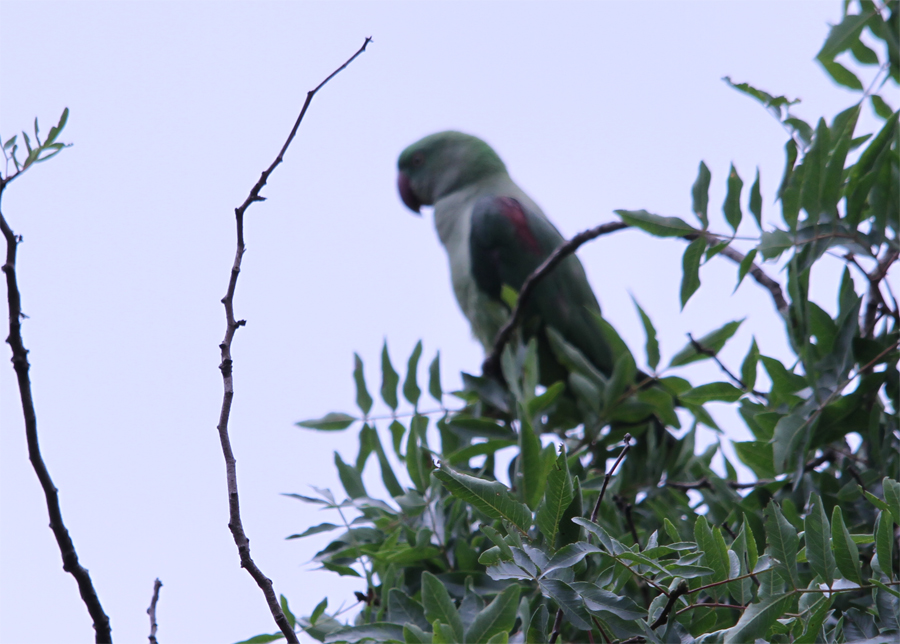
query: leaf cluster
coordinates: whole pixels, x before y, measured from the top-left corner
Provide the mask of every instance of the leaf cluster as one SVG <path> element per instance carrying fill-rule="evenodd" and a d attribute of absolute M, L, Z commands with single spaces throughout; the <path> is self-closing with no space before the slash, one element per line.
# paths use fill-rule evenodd
<path fill-rule="evenodd" d="M 781 217 L 763 212 L 763 186 L 758 170 L 747 194 L 737 168 L 728 168 L 722 218 L 730 232 L 713 232 L 708 193 L 714 173 L 702 162 L 690 195 L 696 223 L 643 211 L 616 211 L 623 221 L 653 236 L 688 242 L 682 261 L 681 307 L 702 287 L 702 267 L 725 256 L 738 263 L 735 291 L 749 275 L 769 290 L 793 354 L 786 362 L 770 355 L 753 339 L 740 365 L 724 365 L 719 354 L 743 324 L 739 319 L 697 333 L 665 363 L 653 320 L 634 302 L 647 338 L 640 361 L 603 318 L 595 317 L 596 330 L 612 348 L 615 367 L 609 376 L 599 373 L 576 348 L 550 329 L 548 340 L 567 375 L 549 387 L 540 387 L 538 346 L 515 335 L 500 360 L 505 383 L 464 373 L 462 391 L 442 390 L 439 355 L 429 364 L 427 390 L 438 408 L 422 409 L 418 372 L 422 343 L 410 355 L 402 384 L 384 344 L 379 395 L 390 412 L 376 417 L 360 357 L 354 356 L 357 413 L 333 413 L 297 425 L 324 432 L 359 427 L 359 451 L 354 461 L 333 455 L 344 491 L 340 499 L 328 490 L 290 497 L 331 510 L 339 519 L 308 528 L 291 539 L 327 532 L 337 535 L 313 560 L 324 569 L 359 579 L 358 614 L 347 624 L 323 602 L 294 624 L 322 642 L 699 642 L 888 642 L 900 638 L 900 548 L 900 428 L 898 424 L 900 311 L 885 277 L 900 255 L 898 115 L 874 89 L 898 80 L 898 1 L 847 3 L 843 20 L 833 27 L 816 59 L 835 81 L 862 93 L 858 103 L 814 127 L 790 114 L 795 101 L 726 79 L 731 87 L 761 102 L 788 131 L 785 171 L 774 191 Z M 698 454 L 694 441 L 699 424 L 721 432 L 708 403 L 734 405 L 754 440 L 730 443 L 753 479 L 739 482 L 736 467 L 716 443 Z M 810 274 L 826 254 L 847 264 L 835 291 L 836 315 L 809 297 Z M 729 376 L 721 381 L 691 383 L 683 367 L 702 360 L 716 361 Z M 388 498 L 375 498 L 361 476 L 374 454 Z M 866 101 L 884 121 L 873 135 L 855 132 Z M 878 70 L 867 91 L 850 68 L 850 59 Z M 745 211 L 751 213 L 756 236 L 738 238 Z M 767 267 L 782 268 L 788 285 L 764 279 Z M 710 466 L 719 453 L 725 472 Z M 279 634 L 246 640 L 272 642 Z"/>

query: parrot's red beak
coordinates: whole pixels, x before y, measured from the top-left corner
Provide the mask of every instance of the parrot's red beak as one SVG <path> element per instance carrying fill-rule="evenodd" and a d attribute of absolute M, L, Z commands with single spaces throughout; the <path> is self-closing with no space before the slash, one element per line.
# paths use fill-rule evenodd
<path fill-rule="evenodd" d="M 411 210 L 420 215 L 420 209 L 422 204 L 413 191 L 407 176 L 402 171 L 398 173 L 397 184 L 399 193 L 404 204 Z"/>

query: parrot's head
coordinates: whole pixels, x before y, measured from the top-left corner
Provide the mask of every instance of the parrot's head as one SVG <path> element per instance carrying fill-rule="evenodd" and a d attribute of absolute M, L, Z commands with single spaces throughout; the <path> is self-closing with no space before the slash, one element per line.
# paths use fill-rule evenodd
<path fill-rule="evenodd" d="M 418 214 L 422 205 L 432 205 L 442 197 L 499 172 L 506 172 L 505 164 L 488 144 L 476 137 L 455 131 L 446 131 L 430 135 L 407 147 L 398 158 L 398 190 L 405 205 Z"/>

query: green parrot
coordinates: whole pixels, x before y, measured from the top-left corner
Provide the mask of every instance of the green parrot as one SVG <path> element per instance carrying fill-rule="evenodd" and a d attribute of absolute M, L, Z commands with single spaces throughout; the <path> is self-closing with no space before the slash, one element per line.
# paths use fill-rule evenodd
<path fill-rule="evenodd" d="M 430 135 L 407 147 L 398 159 L 398 189 L 404 204 L 418 214 L 422 206 L 433 206 L 435 223 L 439 237 L 447 252 L 454 292 L 461 308 L 470 323 L 473 334 L 490 354 L 497 334 L 511 312 L 500 297 L 504 284 L 519 292 L 526 278 L 565 240 L 534 201 L 512 180 L 504 163 L 493 149 L 479 138 L 455 131 L 446 131 Z M 572 254 L 541 280 L 527 302 L 522 326 L 526 337 L 537 337 L 542 381 L 545 385 L 565 378 L 566 372 L 555 358 L 546 336 L 550 327 L 585 355 L 602 374 L 610 375 L 613 364 L 612 353 L 593 317 L 601 311 L 580 261 Z"/>

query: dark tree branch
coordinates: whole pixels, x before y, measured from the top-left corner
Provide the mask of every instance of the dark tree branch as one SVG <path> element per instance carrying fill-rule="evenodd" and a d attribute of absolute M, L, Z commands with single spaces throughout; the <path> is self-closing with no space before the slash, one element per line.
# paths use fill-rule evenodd
<path fill-rule="evenodd" d="M 21 321 L 23 317 L 20 293 L 17 285 L 16 266 L 16 251 L 20 238 L 16 236 L 0 212 L 0 226 L 7 245 L 6 260 L 2 267 L 8 288 L 9 333 L 6 341 L 12 349 L 12 361 L 17 378 L 24 418 L 29 457 L 44 493 L 50 520 L 50 527 L 54 534 L 63 560 L 63 570 L 73 575 L 79 587 L 79 591 L 92 619 L 95 632 L 95 643 L 112 643 L 110 622 L 102 607 L 87 569 L 81 566 L 72 540 L 63 522 L 57 489 L 54 485 L 41 455 L 37 431 L 37 423 L 29 375 L 30 367 L 21 334 Z M 5 187 L 11 179 L 22 173 L 18 173 L 11 178 L 0 179 L 0 198 Z"/>
<path fill-rule="evenodd" d="M 524 309 L 538 282 L 550 272 L 561 262 L 585 243 L 598 237 L 630 227 L 627 223 L 619 221 L 605 223 L 579 233 L 555 249 L 540 266 L 526 278 L 519 293 L 516 305 L 507 321 L 497 334 L 492 350 L 483 363 L 482 370 L 485 376 L 497 377 L 501 374 L 500 361 L 503 350 L 524 313 Z M 777 309 L 784 317 L 788 310 L 788 304 L 779 283 L 767 275 L 756 263 L 752 263 L 748 272 L 754 280 L 769 291 Z M 724 239 L 708 232 L 689 233 L 681 238 L 686 241 L 692 241 L 702 235 L 712 243 L 718 243 Z M 727 245 L 720 254 L 739 264 L 745 259 L 745 255 Z"/>
<path fill-rule="evenodd" d="M 158 644 L 156 636 L 157 629 L 156 610 L 159 597 L 159 592 L 162 585 L 161 581 L 157 578 L 154 582 L 153 593 L 150 605 L 147 611 L 150 619 L 150 627 L 149 644 Z"/>
<path fill-rule="evenodd" d="M 559 608 L 557 611 L 549 644 L 555 644 L 560 634 L 563 621 L 564 614 L 562 608 Z"/>
<path fill-rule="evenodd" d="M 718 357 L 717 353 L 699 343 L 691 333 L 687 333 L 688 337 L 693 347 L 697 352 L 712 358 L 722 371 L 740 388 L 744 391 L 750 393 L 758 398 L 763 399 L 767 399 L 767 394 L 751 389 L 726 366 Z"/>
<path fill-rule="evenodd" d="M 518 295 L 517 303 L 508 320 L 497 334 L 492 352 L 483 363 L 482 370 L 485 375 L 497 376 L 501 373 L 500 366 L 500 360 L 503 350 L 516 326 L 523 316 L 526 303 L 531 296 L 538 282 L 550 272 L 567 257 L 572 254 L 583 244 L 602 235 L 608 234 L 629 227 L 625 222 L 608 222 L 577 234 L 573 238 L 556 248 L 534 272 L 526 278 Z"/>
<path fill-rule="evenodd" d="M 631 438 L 630 434 L 626 433 L 623 439 L 625 444 L 623 448 L 611 469 L 605 476 L 603 485 L 590 517 L 591 522 L 596 522 L 600 507 L 603 499 L 610 479 L 614 472 L 618 467 L 630 448 L 631 444 L 630 442 Z"/>
<path fill-rule="evenodd" d="M 654 629 L 666 623 L 669 615 L 676 603 L 678 599 L 689 591 L 689 588 L 686 582 L 681 581 L 673 592 L 669 595 L 668 600 L 663 610 L 657 619 L 653 623 L 650 628 Z"/>
<path fill-rule="evenodd" d="M 241 206 L 235 209 L 237 247 L 226 295 L 222 300 L 225 310 L 227 326 L 224 340 L 219 346 L 221 353 L 221 363 L 219 367 L 223 375 L 224 392 L 218 427 L 218 431 L 225 461 L 229 502 L 229 526 L 240 555 L 241 567 L 245 568 L 262 590 L 274 619 L 288 642 L 298 643 L 297 636 L 284 615 L 274 591 L 272 581 L 265 576 L 250 556 L 249 540 L 241 522 L 235 461 L 228 433 L 228 423 L 234 394 L 231 347 L 236 330 L 245 324 L 245 320 L 236 320 L 234 314 L 234 294 L 245 249 L 243 227 L 244 214 L 251 203 L 265 200 L 259 194 L 273 171 L 283 160 L 283 156 L 291 143 L 314 96 L 325 84 L 346 67 L 365 50 L 372 39 L 366 38 L 361 48 L 349 59 L 316 87 L 308 93 L 299 115 L 287 139 L 275 160 L 262 174 Z"/>

